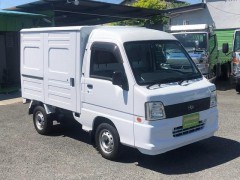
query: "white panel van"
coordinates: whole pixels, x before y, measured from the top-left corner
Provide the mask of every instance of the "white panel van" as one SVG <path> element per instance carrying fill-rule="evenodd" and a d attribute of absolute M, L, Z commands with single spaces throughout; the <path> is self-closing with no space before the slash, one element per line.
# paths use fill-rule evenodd
<path fill-rule="evenodd" d="M 33 114 L 33 122 L 38 134 L 49 134 L 53 125 L 53 120 L 58 120 L 56 114 L 65 111 L 71 112 L 73 116 L 82 126 L 83 130 L 89 132 L 97 148 L 103 157 L 112 160 L 117 158 L 123 145 L 134 147 L 144 154 L 155 155 L 213 136 L 218 127 L 217 95 L 215 85 L 209 82 L 200 72 L 191 58 L 180 43 L 173 35 L 160 31 L 137 27 L 109 27 L 84 26 L 80 27 L 58 27 L 25 29 L 21 31 L 21 74 L 22 96 L 25 100 L 30 100 L 29 114 Z"/>

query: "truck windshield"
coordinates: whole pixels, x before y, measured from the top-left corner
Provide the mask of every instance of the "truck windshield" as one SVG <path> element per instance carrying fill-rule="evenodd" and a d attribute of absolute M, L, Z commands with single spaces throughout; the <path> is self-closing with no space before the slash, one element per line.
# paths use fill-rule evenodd
<path fill-rule="evenodd" d="M 240 51 L 240 31 L 236 31 L 234 41 L 234 52 Z"/>
<path fill-rule="evenodd" d="M 172 40 L 174 41 L 146 41 L 126 42 L 124 45 L 126 52 L 136 80 L 139 85 L 148 85 L 156 83 L 163 84 L 175 82 L 180 82 L 193 79 L 201 78 L 202 76 L 191 59 L 189 57 L 184 49 L 178 41 Z"/>
<path fill-rule="evenodd" d="M 191 49 L 198 50 L 206 50 L 207 48 L 207 33 L 181 33 L 177 34 L 173 34 L 182 44 L 188 51 L 191 51 Z"/>

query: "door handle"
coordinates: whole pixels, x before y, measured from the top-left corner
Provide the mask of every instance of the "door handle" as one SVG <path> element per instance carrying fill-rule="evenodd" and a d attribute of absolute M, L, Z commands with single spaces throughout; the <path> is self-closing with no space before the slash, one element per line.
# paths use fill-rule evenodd
<path fill-rule="evenodd" d="M 74 78 L 70 78 L 70 86 L 73 87 L 74 87 Z"/>
<path fill-rule="evenodd" d="M 88 89 L 93 89 L 93 85 L 89 84 L 87 84 Z"/>

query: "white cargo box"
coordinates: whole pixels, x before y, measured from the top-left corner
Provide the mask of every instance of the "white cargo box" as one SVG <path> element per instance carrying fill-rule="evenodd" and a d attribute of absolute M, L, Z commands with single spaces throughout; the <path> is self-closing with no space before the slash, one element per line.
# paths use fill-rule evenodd
<path fill-rule="evenodd" d="M 80 101 L 80 97 L 76 92 L 81 91 L 80 80 L 82 61 L 87 40 L 91 30 L 95 27 L 88 27 L 71 27 L 49 28 L 40 28 L 26 29 L 21 31 L 21 69 L 22 97 L 24 98 L 37 100 L 57 107 L 63 107 L 68 110 L 75 111 L 80 108 L 80 103 L 75 103 Z"/>

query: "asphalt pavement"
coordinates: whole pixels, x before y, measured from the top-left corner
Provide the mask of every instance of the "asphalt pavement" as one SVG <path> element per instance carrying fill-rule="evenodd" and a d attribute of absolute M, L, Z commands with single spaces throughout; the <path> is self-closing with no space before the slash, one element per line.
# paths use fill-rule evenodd
<path fill-rule="evenodd" d="M 219 130 L 214 137 L 156 156 L 150 156 L 144 155 L 132 148 L 125 148 L 122 158 L 117 162 L 113 162 L 105 159 L 95 150 L 91 144 L 88 134 L 81 130 L 81 126 L 76 122 L 70 119 L 66 126 L 59 124 L 55 124 L 53 133 L 48 136 L 39 135 L 35 130 L 32 121 L 32 116 L 27 115 L 28 105 L 16 102 L 0 106 L 0 179 L 7 180 L 11 179 L 26 180 L 39 179 L 50 180 L 54 179 L 61 180 L 72 179 L 70 180 L 81 179 L 167 179 L 173 180 L 176 179 L 207 179 L 216 180 L 225 179 L 230 180 L 239 179 L 240 175 L 240 94 L 236 93 L 234 89 L 234 85 L 228 82 L 222 82 L 217 85 L 218 93 L 219 125 Z"/>

